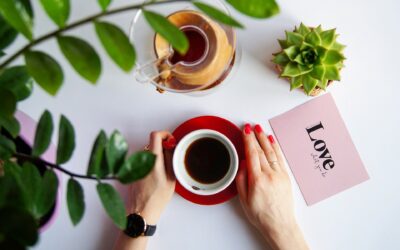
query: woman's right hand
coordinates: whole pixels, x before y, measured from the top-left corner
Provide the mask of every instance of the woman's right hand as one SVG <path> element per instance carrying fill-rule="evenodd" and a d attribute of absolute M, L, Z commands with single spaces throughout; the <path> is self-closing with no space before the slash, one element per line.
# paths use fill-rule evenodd
<path fill-rule="evenodd" d="M 246 124 L 243 130 L 243 138 L 245 147 L 246 161 L 246 168 L 242 168 L 238 173 L 236 180 L 237 187 L 241 204 L 248 219 L 262 234 L 273 249 L 309 249 L 297 224 L 294 212 L 294 207 L 291 189 L 291 185 L 289 177 L 285 167 L 285 163 L 283 155 L 278 145 L 275 141 L 272 135 L 268 136 L 264 133 L 260 125 L 256 125 L 253 132 L 250 124 Z"/>

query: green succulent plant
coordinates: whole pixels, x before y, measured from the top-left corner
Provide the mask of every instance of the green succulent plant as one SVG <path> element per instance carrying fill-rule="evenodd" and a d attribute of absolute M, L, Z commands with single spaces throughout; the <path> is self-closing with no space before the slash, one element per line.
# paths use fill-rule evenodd
<path fill-rule="evenodd" d="M 282 50 L 274 55 L 273 62 L 277 64 L 278 68 L 281 72 L 280 76 L 290 79 L 290 86 L 291 90 L 302 87 L 307 95 L 318 95 L 321 89 L 325 90 L 329 83 L 334 80 L 340 80 L 340 70 L 344 67 L 343 62 L 345 59 L 343 52 L 345 46 L 336 41 L 338 34 L 336 34 L 336 29 L 322 30 L 321 26 L 314 28 L 307 27 L 302 22 L 299 27 L 295 27 L 294 32 L 286 31 L 286 40 L 278 40 Z"/>

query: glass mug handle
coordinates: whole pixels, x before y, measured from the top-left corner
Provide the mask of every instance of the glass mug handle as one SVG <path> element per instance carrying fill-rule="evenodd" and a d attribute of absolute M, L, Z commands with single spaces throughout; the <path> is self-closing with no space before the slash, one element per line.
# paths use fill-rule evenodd
<path fill-rule="evenodd" d="M 155 59 L 155 60 L 148 62 L 141 66 L 135 69 L 135 70 L 134 74 L 137 81 L 141 83 L 147 83 L 153 81 L 157 78 L 161 76 L 170 72 L 176 66 L 170 64 L 166 62 L 169 57 L 170 57 L 170 54 L 168 54 L 162 57 L 158 58 Z M 160 65 L 166 66 L 161 70 L 160 69 Z"/>

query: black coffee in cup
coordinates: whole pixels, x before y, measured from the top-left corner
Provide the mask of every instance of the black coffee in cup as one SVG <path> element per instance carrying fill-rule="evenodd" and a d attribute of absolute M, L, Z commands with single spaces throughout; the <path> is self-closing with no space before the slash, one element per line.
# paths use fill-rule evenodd
<path fill-rule="evenodd" d="M 191 143 L 187 149 L 185 155 L 185 167 L 188 174 L 195 180 L 201 183 L 206 184 L 210 184 L 215 183 L 222 179 L 228 173 L 231 162 L 231 158 L 228 150 L 224 144 L 218 140 L 210 137 L 204 137 L 206 138 L 201 138 Z"/>

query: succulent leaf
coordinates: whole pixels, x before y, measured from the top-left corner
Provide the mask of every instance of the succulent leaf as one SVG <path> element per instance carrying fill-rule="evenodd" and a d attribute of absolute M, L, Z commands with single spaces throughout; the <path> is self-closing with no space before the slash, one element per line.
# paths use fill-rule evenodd
<path fill-rule="evenodd" d="M 305 36 L 305 41 L 310 44 L 316 46 L 321 45 L 321 38 L 319 34 L 314 30 L 310 32 Z"/>
<path fill-rule="evenodd" d="M 343 62 L 345 59 L 343 52 L 345 46 L 336 41 L 338 36 L 335 29 L 323 30 L 320 24 L 317 28 L 310 28 L 302 23 L 292 31 L 286 31 L 286 40 L 278 40 L 281 47 L 281 51 L 274 54 L 273 62 L 279 65 L 281 70 L 281 77 L 287 77 L 290 81 L 290 90 L 302 87 L 308 95 L 318 93 L 313 91 L 315 88 L 326 89 L 329 81 L 334 80 L 340 80 L 340 76 L 339 72 L 343 67 Z"/>
<path fill-rule="evenodd" d="M 330 29 L 332 30 L 328 30 L 321 32 L 320 37 L 321 35 L 322 42 L 322 46 L 329 48 L 330 48 L 333 43 L 335 40 L 336 39 L 335 34 L 335 29 Z"/>
<path fill-rule="evenodd" d="M 288 44 L 290 45 L 294 45 L 299 46 L 303 43 L 304 39 L 304 37 L 300 34 L 294 32 L 286 31 L 286 35 Z"/>

